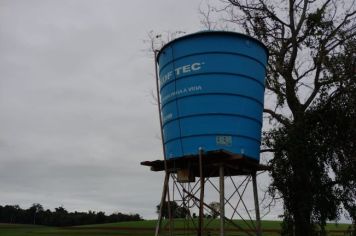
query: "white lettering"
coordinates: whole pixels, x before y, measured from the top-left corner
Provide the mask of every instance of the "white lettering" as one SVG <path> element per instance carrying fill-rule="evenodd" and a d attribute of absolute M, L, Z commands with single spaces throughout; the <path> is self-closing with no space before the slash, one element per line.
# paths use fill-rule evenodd
<path fill-rule="evenodd" d="M 187 73 L 190 72 L 190 65 L 187 65 L 183 66 L 183 73 Z"/>
<path fill-rule="evenodd" d="M 203 62 L 197 62 L 190 64 L 181 66 L 176 68 L 172 71 L 170 71 L 160 77 L 160 82 L 161 86 L 166 83 L 173 79 L 173 75 L 175 75 L 177 76 L 196 71 L 201 70 L 202 66 L 202 65 L 206 64 Z"/>
<path fill-rule="evenodd" d="M 183 67 L 179 67 L 175 69 L 176 76 L 177 75 L 179 75 L 182 68 Z"/>
<path fill-rule="evenodd" d="M 172 78 L 173 72 L 171 71 L 170 70 L 167 74 L 163 75 L 160 79 L 161 83 L 163 84 L 170 80 Z"/>
<path fill-rule="evenodd" d="M 161 98 L 163 103 L 167 100 L 172 98 L 176 96 L 184 95 L 189 93 L 196 92 L 203 90 L 203 87 L 200 85 L 194 85 L 187 88 L 183 88 L 172 92 Z"/>
<path fill-rule="evenodd" d="M 191 65 L 191 69 L 194 71 L 202 69 L 201 68 L 201 63 L 194 63 Z"/>

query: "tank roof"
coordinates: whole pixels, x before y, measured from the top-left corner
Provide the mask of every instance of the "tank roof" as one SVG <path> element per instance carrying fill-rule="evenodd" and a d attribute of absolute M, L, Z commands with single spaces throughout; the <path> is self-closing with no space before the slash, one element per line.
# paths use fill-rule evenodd
<path fill-rule="evenodd" d="M 268 58 L 269 52 L 267 48 L 262 42 L 255 38 L 251 37 L 251 36 L 236 32 L 230 31 L 215 31 L 207 30 L 205 31 L 198 31 L 198 32 L 185 35 L 172 40 L 165 44 L 159 51 L 157 55 L 157 59 L 159 58 L 161 53 L 165 48 L 178 41 L 188 38 L 190 38 L 202 35 L 220 35 L 218 34 L 225 35 L 233 35 L 243 37 L 252 40 L 256 42 L 262 46 L 266 52 Z"/>

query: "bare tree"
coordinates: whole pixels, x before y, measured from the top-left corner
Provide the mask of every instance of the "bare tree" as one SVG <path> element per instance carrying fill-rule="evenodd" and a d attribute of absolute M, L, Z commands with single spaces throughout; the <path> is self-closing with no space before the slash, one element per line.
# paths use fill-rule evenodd
<path fill-rule="evenodd" d="M 327 219 L 337 218 L 341 200 L 337 196 L 335 189 L 335 183 L 329 175 L 328 160 L 322 158 L 320 149 L 316 150 L 309 130 L 314 128 L 310 124 L 310 112 L 322 97 L 323 105 L 332 102 L 339 94 L 343 92 L 349 83 L 355 80 L 355 61 L 356 53 L 354 45 L 356 33 L 356 9 L 354 0 L 243 0 L 223 0 L 214 6 L 210 6 L 202 16 L 206 21 L 203 25 L 208 28 L 218 19 L 228 28 L 237 30 L 261 40 L 267 47 L 270 53 L 267 71 L 266 94 L 269 101 L 263 111 L 274 128 L 266 132 L 264 142 L 265 150 L 273 153 L 275 158 L 271 161 L 273 182 L 270 189 L 272 194 L 280 194 L 284 201 L 285 227 L 284 233 L 291 235 L 313 235 L 313 223 L 319 223 L 323 225 Z M 342 57 L 349 58 L 349 62 L 338 60 Z"/>

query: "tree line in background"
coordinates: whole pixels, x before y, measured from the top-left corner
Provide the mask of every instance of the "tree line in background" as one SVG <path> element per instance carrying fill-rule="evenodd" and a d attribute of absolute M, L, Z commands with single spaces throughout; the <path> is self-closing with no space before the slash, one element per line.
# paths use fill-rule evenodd
<path fill-rule="evenodd" d="M 170 206 L 171 214 L 172 218 L 187 218 L 189 217 L 196 218 L 198 217 L 196 213 L 194 212 L 190 212 L 189 208 L 180 204 L 180 205 L 175 201 L 170 201 Z M 206 218 L 211 218 L 215 219 L 218 218 L 219 214 L 218 213 L 220 209 L 220 203 L 218 202 L 211 202 L 210 204 L 209 202 L 209 207 L 214 210 L 210 210 L 209 214 L 204 214 L 205 219 Z M 163 202 L 162 216 L 163 218 L 168 219 L 169 219 L 168 201 Z M 159 214 L 161 205 L 159 203 L 156 207 L 156 213 Z"/>
<path fill-rule="evenodd" d="M 0 223 L 27 224 L 31 224 L 51 226 L 60 226 L 58 227 L 67 226 L 96 224 L 120 222 L 125 221 L 139 221 L 144 219 L 138 214 L 124 214 L 119 212 L 108 215 L 101 211 L 97 212 L 93 211 L 83 212 L 68 212 L 65 208 L 61 207 L 57 207 L 54 211 L 48 210 L 50 209 L 45 210 L 42 205 L 36 203 L 27 209 L 23 209 L 16 205 L 10 205 L 0 206 Z"/>

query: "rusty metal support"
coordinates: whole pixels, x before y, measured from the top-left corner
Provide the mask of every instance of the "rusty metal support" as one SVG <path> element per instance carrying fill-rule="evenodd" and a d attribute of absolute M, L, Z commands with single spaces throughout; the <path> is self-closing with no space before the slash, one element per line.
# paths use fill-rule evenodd
<path fill-rule="evenodd" d="M 199 148 L 199 163 L 200 181 L 200 190 L 199 209 L 199 216 L 198 229 L 197 236 L 202 236 L 203 227 L 204 211 L 204 185 L 205 185 L 203 169 L 203 149 L 201 148 Z"/>
<path fill-rule="evenodd" d="M 230 219 L 225 216 L 225 218 L 224 216 L 225 221 L 230 222 L 228 223 L 234 226 L 242 232 L 250 236 L 253 236 L 247 229 L 243 228 L 240 226 L 234 221 Z M 184 189 L 182 190 L 190 197 L 196 201 L 200 201 L 200 199 L 199 199 L 192 194 L 188 191 Z M 203 205 L 208 209 L 213 212 L 217 214 L 221 214 L 213 208 L 207 204 L 203 202 Z"/>
<path fill-rule="evenodd" d="M 162 224 L 162 214 L 164 206 L 164 204 L 166 197 L 168 188 L 169 178 L 170 175 L 167 173 L 166 172 L 163 187 L 163 189 L 160 203 L 160 207 L 159 212 L 158 219 L 155 231 L 155 236 L 157 236 L 159 235 Z"/>
<path fill-rule="evenodd" d="M 224 226 L 225 220 L 225 195 L 224 176 L 224 167 L 222 163 L 219 168 L 219 185 L 220 205 L 220 236 L 224 236 L 225 234 L 225 224 Z"/>
<path fill-rule="evenodd" d="M 256 221 L 256 236 L 261 236 L 261 222 L 260 215 L 259 204 L 257 188 L 256 172 L 252 173 L 252 181 L 253 187 L 254 201 L 255 205 Z"/>
<path fill-rule="evenodd" d="M 159 51 L 158 50 L 154 50 L 154 59 L 155 73 L 156 87 L 157 105 L 159 114 L 160 130 L 161 136 L 162 146 L 164 161 L 165 175 L 166 173 L 164 189 L 165 193 L 163 194 L 167 194 L 168 198 L 167 207 L 168 207 L 169 221 L 169 229 L 170 235 L 172 235 L 173 227 L 173 223 L 171 209 L 170 204 L 169 183 L 169 177 L 170 173 L 168 171 L 167 161 L 165 145 L 164 144 L 164 137 L 162 125 L 163 125 L 162 119 L 161 106 L 161 102 L 159 90 L 159 78 L 157 64 L 157 55 Z M 160 232 L 161 221 L 160 219 L 160 222 L 157 222 L 156 232 Z M 164 206 L 164 202 L 162 203 L 161 201 L 161 207 Z M 166 183 L 166 179 L 167 177 L 167 181 Z M 164 196 L 164 200 L 165 202 L 165 198 Z"/>

